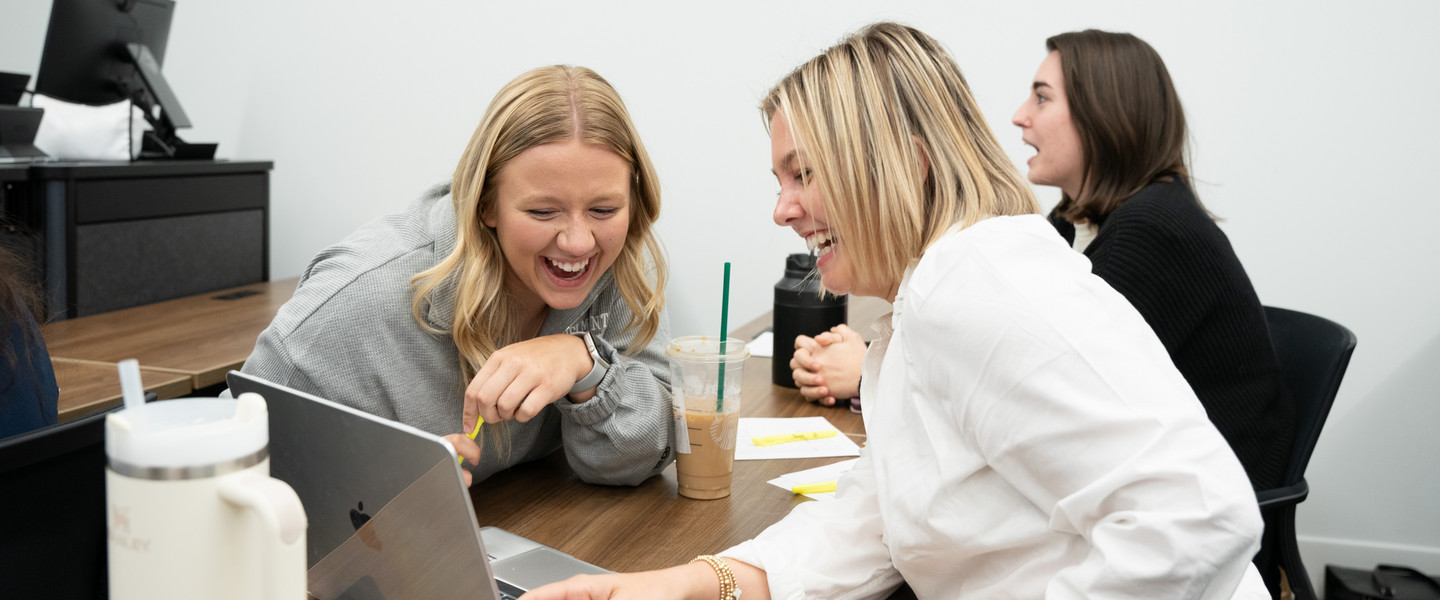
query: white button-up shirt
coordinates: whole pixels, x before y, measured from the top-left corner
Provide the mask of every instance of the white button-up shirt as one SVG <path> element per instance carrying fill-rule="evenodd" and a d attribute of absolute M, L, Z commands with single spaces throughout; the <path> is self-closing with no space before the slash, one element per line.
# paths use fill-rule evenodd
<path fill-rule="evenodd" d="M 1256 501 L 1243 469 L 1143 318 L 1038 216 L 991 218 L 938 240 L 904 276 L 891 314 L 876 323 L 881 336 L 866 353 L 863 382 L 867 444 L 856 467 L 841 479 L 835 501 L 805 503 L 757 537 L 723 554 L 765 569 L 774 598 L 878 598 L 906 581 L 920 598 L 1268 598 L 1250 560 L 1258 548 L 1262 524 Z"/>

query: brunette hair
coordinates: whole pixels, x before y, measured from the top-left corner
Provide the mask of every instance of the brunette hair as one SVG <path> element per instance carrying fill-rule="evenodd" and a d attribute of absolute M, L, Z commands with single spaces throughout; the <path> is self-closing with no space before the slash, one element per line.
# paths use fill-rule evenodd
<path fill-rule="evenodd" d="M 7 343 L 0 350 L 0 360 L 10 366 L 12 372 L 22 357 L 17 351 L 28 352 L 38 332 L 30 326 L 30 322 L 43 323 L 41 287 L 37 283 L 37 274 L 28 262 L 12 250 L 0 243 L 0 334 L 7 339 L 11 333 L 10 327 L 18 327 L 21 332 L 22 344 L 21 349 L 13 348 Z M 0 381 L 0 389 L 8 388 L 10 381 Z M 24 358 L 28 361 L 28 353 Z"/>
<path fill-rule="evenodd" d="M 1059 53 L 1069 111 L 1083 149 L 1083 176 L 1078 199 L 1064 195 L 1054 211 L 1070 222 L 1102 222 L 1121 202 L 1153 182 L 1178 179 L 1192 189 L 1186 153 L 1187 129 L 1183 109 L 1165 64 L 1152 46 L 1132 34 L 1090 30 L 1059 34 L 1046 40 L 1047 49 Z"/>

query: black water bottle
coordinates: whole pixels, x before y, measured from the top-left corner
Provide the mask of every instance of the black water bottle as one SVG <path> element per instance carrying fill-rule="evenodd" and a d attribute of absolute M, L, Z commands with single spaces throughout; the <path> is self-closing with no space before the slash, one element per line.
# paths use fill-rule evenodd
<path fill-rule="evenodd" d="M 819 273 L 815 271 L 816 258 L 809 254 L 796 253 L 787 257 L 784 277 L 774 287 L 772 380 L 774 384 L 792 388 L 797 387 L 789 364 L 794 352 L 794 342 L 798 335 L 815 336 L 847 321 L 848 295 L 822 294 Z"/>

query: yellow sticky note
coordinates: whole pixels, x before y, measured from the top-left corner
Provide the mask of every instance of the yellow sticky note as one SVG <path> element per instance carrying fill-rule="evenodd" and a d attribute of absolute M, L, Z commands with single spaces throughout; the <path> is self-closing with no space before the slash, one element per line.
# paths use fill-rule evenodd
<path fill-rule="evenodd" d="M 837 490 L 837 481 L 826 481 L 793 486 L 791 489 L 793 494 L 810 494 L 832 492 Z"/>
<path fill-rule="evenodd" d="M 796 433 L 778 434 L 774 435 L 760 436 L 752 438 L 752 443 L 757 446 L 765 446 L 776 445 L 786 443 L 811 440 L 832 437 L 837 434 L 837 430 L 826 430 Z"/>

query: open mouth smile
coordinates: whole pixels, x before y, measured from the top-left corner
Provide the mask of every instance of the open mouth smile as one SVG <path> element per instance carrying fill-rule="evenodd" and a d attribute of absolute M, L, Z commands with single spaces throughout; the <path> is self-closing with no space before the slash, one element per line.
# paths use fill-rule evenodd
<path fill-rule="evenodd" d="M 561 283 L 570 282 L 577 282 L 581 280 L 589 273 L 594 257 L 588 257 L 575 262 L 567 262 L 559 261 L 546 257 L 542 257 L 547 271 L 551 277 Z"/>
<path fill-rule="evenodd" d="M 805 237 L 806 244 L 809 250 L 816 253 L 817 258 L 823 257 L 831 252 L 834 246 L 834 239 L 832 234 L 828 230 L 813 233 Z"/>

